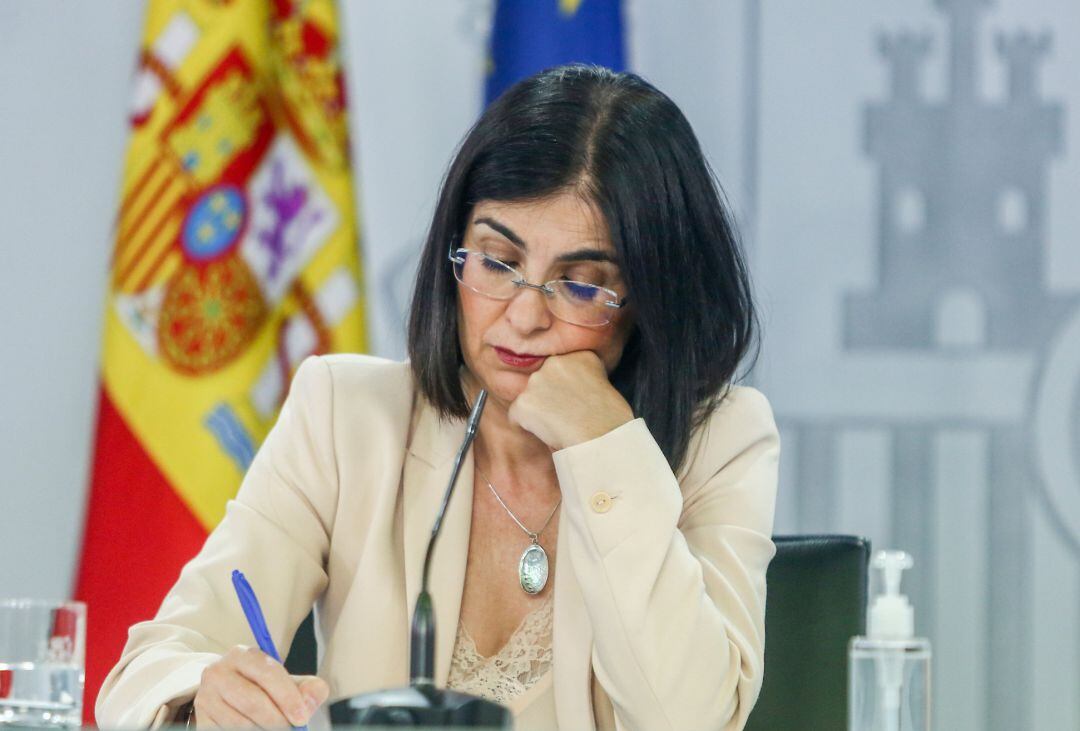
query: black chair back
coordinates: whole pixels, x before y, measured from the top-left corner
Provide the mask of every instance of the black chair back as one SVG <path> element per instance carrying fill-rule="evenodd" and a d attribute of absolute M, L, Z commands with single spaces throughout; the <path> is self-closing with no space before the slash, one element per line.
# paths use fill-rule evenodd
<path fill-rule="evenodd" d="M 867 571 L 871 546 L 866 539 L 850 536 L 829 535 L 825 536 L 774 536 L 777 552 L 767 572 L 765 671 L 762 691 L 746 726 L 746 731 L 841 731 L 847 727 L 847 648 L 850 637 L 864 633 L 867 598 Z"/>

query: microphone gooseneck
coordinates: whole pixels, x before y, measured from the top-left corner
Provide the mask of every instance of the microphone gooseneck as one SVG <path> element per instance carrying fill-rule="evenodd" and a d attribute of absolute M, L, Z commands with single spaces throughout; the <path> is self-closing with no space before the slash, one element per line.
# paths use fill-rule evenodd
<path fill-rule="evenodd" d="M 424 560 L 421 588 L 415 605 L 410 640 L 410 684 L 414 686 L 421 685 L 433 685 L 434 679 L 435 622 L 432 599 L 428 591 L 429 575 L 433 551 L 464 460 L 474 440 L 487 397 L 487 390 L 480 390 L 467 422 L 465 437 L 456 455 L 447 488 L 433 527 Z"/>

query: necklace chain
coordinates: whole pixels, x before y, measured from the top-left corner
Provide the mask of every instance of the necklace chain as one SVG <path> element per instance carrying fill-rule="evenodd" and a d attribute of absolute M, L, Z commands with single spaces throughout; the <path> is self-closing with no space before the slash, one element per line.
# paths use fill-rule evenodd
<path fill-rule="evenodd" d="M 495 488 L 482 471 L 477 468 L 477 472 L 485 482 L 498 502 L 519 527 L 528 535 L 533 542 L 538 542 L 538 537 L 547 527 L 561 504 L 562 497 L 559 498 L 544 524 L 537 532 L 530 531 L 517 517 L 499 495 Z"/>

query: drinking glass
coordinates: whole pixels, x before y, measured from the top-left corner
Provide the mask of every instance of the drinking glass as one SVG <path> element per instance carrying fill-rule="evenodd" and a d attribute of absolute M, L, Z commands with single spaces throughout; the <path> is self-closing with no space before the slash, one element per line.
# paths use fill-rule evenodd
<path fill-rule="evenodd" d="M 78 726 L 81 722 L 84 681 L 86 608 L 82 602 L 56 602 L 27 599 L 0 599 L 0 725 L 43 727 L 49 728 Z"/>

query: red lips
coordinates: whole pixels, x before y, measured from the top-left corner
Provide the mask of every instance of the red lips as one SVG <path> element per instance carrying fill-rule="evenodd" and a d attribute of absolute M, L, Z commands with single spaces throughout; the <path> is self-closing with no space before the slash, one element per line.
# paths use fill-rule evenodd
<path fill-rule="evenodd" d="M 522 368 L 528 368 L 536 365 L 542 362 L 546 356 L 527 354 L 522 354 L 500 347 L 494 347 L 495 351 L 499 358 L 502 362 L 513 367 Z"/>

